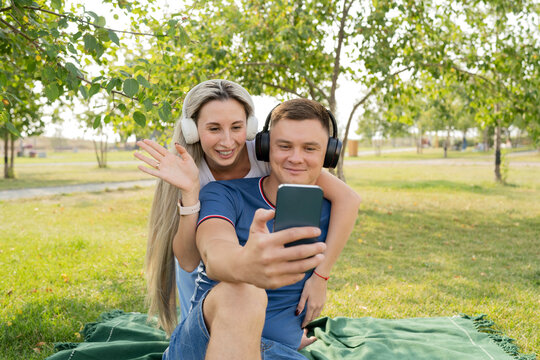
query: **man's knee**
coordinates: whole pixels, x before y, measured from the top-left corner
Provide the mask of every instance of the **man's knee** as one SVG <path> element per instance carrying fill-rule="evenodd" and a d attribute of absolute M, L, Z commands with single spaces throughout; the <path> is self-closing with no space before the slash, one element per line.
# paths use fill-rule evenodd
<path fill-rule="evenodd" d="M 203 309 L 207 322 L 212 323 L 215 318 L 228 319 L 236 323 L 241 322 L 260 322 L 264 323 L 268 299 L 267 298 L 266 291 L 249 284 L 241 283 L 234 284 L 222 282 L 212 289 L 205 300 Z"/>

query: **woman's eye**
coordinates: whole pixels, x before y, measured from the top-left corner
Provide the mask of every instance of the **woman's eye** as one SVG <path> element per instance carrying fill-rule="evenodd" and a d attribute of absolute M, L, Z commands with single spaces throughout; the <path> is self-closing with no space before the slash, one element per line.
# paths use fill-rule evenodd
<path fill-rule="evenodd" d="M 289 149 L 289 146 L 287 145 L 279 145 L 279 148 L 285 150 Z"/>
<path fill-rule="evenodd" d="M 235 126 L 231 129 L 236 130 L 242 130 L 243 128 L 243 126 Z"/>
<path fill-rule="evenodd" d="M 220 129 L 216 127 L 212 127 L 214 128 L 209 128 L 209 131 L 214 132 L 218 131 Z"/>

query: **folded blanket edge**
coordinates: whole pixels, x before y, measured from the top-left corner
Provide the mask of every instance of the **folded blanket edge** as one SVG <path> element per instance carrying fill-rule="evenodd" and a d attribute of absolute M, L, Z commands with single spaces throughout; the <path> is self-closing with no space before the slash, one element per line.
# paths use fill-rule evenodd
<path fill-rule="evenodd" d="M 494 321 L 488 319 L 486 314 L 482 314 L 475 316 L 470 316 L 466 314 L 459 314 L 462 318 L 470 320 L 478 332 L 486 333 L 490 339 L 504 351 L 515 359 L 518 360 L 537 360 L 536 354 L 521 354 L 518 344 L 515 344 L 515 339 L 509 337 L 503 334 L 503 332 L 495 328 L 496 325 Z"/>

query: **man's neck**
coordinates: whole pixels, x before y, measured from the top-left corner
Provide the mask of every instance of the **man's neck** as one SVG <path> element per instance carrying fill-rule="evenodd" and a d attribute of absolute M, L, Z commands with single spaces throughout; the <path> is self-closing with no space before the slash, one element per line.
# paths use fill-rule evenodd
<path fill-rule="evenodd" d="M 278 187 L 280 184 L 278 180 L 270 173 L 270 175 L 263 179 L 262 187 L 263 187 L 264 194 L 269 201 L 273 204 L 276 204 L 277 191 Z"/>

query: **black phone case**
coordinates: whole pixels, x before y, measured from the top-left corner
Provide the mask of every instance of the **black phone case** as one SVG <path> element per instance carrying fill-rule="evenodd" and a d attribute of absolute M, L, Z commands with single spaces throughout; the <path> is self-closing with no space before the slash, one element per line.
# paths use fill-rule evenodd
<path fill-rule="evenodd" d="M 277 231 L 293 227 L 309 226 L 320 227 L 320 221 L 323 197 L 323 192 L 321 188 L 315 185 L 282 184 L 278 188 L 276 204 L 276 209 L 274 225 L 274 231 Z M 316 242 L 317 238 L 308 238 L 285 244 L 286 247 L 304 244 L 308 244 Z"/>

